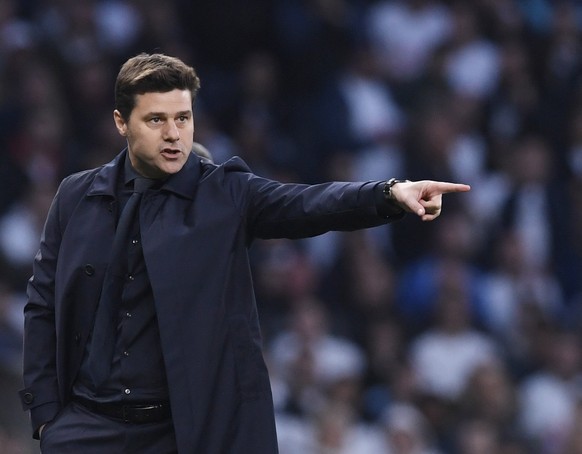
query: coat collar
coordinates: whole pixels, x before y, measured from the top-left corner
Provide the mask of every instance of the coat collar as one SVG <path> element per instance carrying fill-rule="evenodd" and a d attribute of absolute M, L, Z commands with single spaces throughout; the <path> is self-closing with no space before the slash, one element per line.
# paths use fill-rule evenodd
<path fill-rule="evenodd" d="M 91 185 L 88 190 L 87 195 L 92 196 L 102 195 L 115 197 L 117 180 L 125 162 L 125 157 L 127 153 L 127 149 L 125 149 L 116 156 L 113 160 L 99 168 Z"/>
<path fill-rule="evenodd" d="M 172 192 L 178 195 L 189 199 L 193 199 L 199 179 L 201 175 L 201 160 L 195 153 L 191 152 L 188 159 L 182 169 L 177 173 L 169 177 L 160 189 Z M 115 197 L 116 193 L 116 183 L 119 176 L 122 171 L 127 154 L 126 148 L 111 161 L 100 168 L 97 173 L 87 193 L 88 196 L 102 195 Z"/>

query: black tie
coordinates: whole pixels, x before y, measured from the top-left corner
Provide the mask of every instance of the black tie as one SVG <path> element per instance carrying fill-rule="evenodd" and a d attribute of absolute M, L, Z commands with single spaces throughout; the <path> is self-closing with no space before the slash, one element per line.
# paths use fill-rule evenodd
<path fill-rule="evenodd" d="M 110 373 L 116 337 L 119 303 L 121 299 L 127 267 L 127 244 L 132 224 L 139 206 L 142 194 L 154 181 L 145 178 L 139 177 L 134 180 L 134 190 L 120 216 L 113 242 L 109 264 L 104 280 L 102 291 L 97 310 L 88 360 L 88 367 L 94 384 L 97 390 L 106 381 Z"/>

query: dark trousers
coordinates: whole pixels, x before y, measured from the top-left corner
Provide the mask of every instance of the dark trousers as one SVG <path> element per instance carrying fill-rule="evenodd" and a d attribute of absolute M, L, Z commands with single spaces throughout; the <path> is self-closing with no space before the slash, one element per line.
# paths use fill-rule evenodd
<path fill-rule="evenodd" d="M 41 436 L 40 446 L 42 454 L 176 454 L 177 450 L 172 420 L 160 422 L 137 424 L 119 421 L 93 413 L 84 407 L 76 403 L 71 403 L 61 411 L 55 419 L 45 426 Z"/>

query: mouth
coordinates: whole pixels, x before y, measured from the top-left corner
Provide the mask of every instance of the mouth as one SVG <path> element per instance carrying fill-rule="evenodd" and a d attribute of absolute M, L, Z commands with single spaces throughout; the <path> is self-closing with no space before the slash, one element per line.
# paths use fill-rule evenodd
<path fill-rule="evenodd" d="M 178 157 L 181 153 L 181 149 L 165 148 L 161 151 L 161 154 L 165 157 L 169 159 L 174 159 Z"/>

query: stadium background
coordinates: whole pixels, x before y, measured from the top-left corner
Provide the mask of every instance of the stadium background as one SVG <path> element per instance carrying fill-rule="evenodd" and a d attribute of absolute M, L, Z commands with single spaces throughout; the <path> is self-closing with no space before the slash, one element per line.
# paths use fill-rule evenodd
<path fill-rule="evenodd" d="M 318 182 L 333 179 L 354 180 L 396 177 L 448 180 L 472 184 L 472 193 L 446 198 L 443 216 L 428 226 L 410 217 L 392 226 L 348 234 L 334 233 L 306 241 L 259 241 L 252 248 L 258 299 L 276 407 L 281 454 L 337 453 L 582 454 L 582 276 L 582 39 L 582 5 L 575 1 L 525 0 L 249 0 L 1 0 L 0 15 L 0 452 L 10 454 L 37 452 L 15 394 L 20 387 L 20 363 L 24 291 L 46 211 L 60 180 L 72 172 L 106 162 L 124 146 L 112 123 L 113 81 L 120 64 L 135 53 L 160 51 L 181 57 L 196 68 L 203 84 L 196 105 L 196 139 L 208 148 L 218 163 L 240 154 L 256 173 L 284 181 Z"/>

